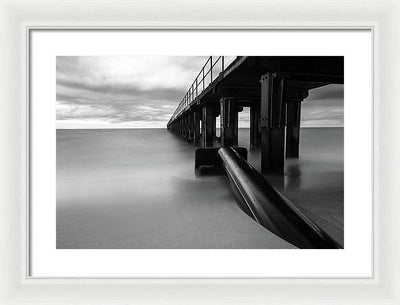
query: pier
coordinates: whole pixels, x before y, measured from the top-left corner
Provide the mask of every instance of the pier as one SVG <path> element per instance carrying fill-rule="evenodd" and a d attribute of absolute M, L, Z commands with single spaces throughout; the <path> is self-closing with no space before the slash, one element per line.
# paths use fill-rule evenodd
<path fill-rule="evenodd" d="M 299 154 L 300 125 L 301 103 L 308 95 L 309 90 L 330 84 L 344 84 L 344 58 L 339 56 L 288 57 L 284 56 L 252 57 L 237 57 L 229 66 L 225 67 L 225 56 L 214 57 L 210 56 L 174 112 L 167 125 L 167 129 L 177 134 L 189 142 L 200 143 L 202 147 L 212 147 L 216 139 L 216 118 L 220 115 L 220 141 L 222 147 L 236 146 L 238 142 L 238 114 L 245 107 L 250 107 L 250 146 L 254 148 L 261 147 L 261 166 L 262 172 L 283 173 L 285 158 L 298 158 Z"/>
<path fill-rule="evenodd" d="M 203 66 L 174 112 L 167 125 L 168 129 L 196 147 L 203 147 L 205 152 L 196 153 L 196 167 L 200 167 L 198 157 L 203 160 L 205 155 L 212 155 L 204 165 L 223 168 L 228 176 L 230 175 L 222 156 L 227 153 L 217 147 L 232 149 L 233 157 L 238 145 L 238 114 L 246 107 L 250 107 L 250 149 L 261 149 L 261 174 L 283 175 L 285 159 L 292 158 L 299 158 L 301 104 L 312 89 L 331 84 L 344 84 L 344 58 L 340 56 L 309 56 L 305 57 L 277 56 L 260 56 L 238 57 L 227 66 L 225 56 L 210 56 Z M 247 162 L 238 154 L 237 160 L 231 157 L 229 162 L 234 164 L 236 175 L 240 178 L 247 174 L 246 179 L 233 179 L 235 187 L 240 190 L 250 180 L 252 185 L 245 196 L 240 192 L 242 199 L 255 197 L 255 193 L 263 193 L 264 199 L 249 202 L 245 200 L 248 208 L 255 206 L 261 211 L 263 220 L 256 215 L 251 215 L 255 220 L 279 236 L 299 247 L 322 248 L 339 248 L 339 246 L 306 216 L 298 212 L 292 203 L 284 204 L 284 213 L 277 208 L 280 194 L 271 189 L 267 181 L 262 181 L 262 176 L 247 167 Z M 281 219 L 280 228 L 276 229 L 278 225 L 264 220 L 273 217 Z M 220 139 L 216 135 L 216 118 L 220 116 Z M 294 236 L 303 236 L 299 239 Z M 290 227 L 291 233 L 287 233 Z"/>

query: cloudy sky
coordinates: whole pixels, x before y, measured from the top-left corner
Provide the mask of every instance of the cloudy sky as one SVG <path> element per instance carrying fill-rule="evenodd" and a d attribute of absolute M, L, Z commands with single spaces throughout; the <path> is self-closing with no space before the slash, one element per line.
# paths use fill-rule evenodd
<path fill-rule="evenodd" d="M 166 124 L 180 101 L 208 57 L 138 56 L 72 56 L 57 56 L 56 106 L 57 122 L 57 128 L 165 128 Z M 310 95 L 302 105 L 302 126 L 312 127 L 321 126 L 343 126 L 343 86 L 337 85 L 330 85 L 310 91 Z M 248 110 L 240 114 L 240 127 L 248 127 L 249 123 Z"/>

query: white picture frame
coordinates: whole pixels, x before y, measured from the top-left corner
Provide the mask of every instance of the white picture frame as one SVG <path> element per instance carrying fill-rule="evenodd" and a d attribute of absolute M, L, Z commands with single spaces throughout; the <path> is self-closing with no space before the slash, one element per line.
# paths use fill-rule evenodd
<path fill-rule="evenodd" d="M 239 304 L 243 303 L 258 304 L 272 303 L 277 304 L 400 304 L 399 236 L 400 230 L 398 223 L 400 191 L 397 185 L 400 177 L 400 131 L 399 81 L 400 1 L 367 2 L 354 0 L 344 1 L 233 1 L 151 1 L 93 1 L 87 0 L 60 2 L 48 2 L 36 0 L 5 1 L 1 2 L 1 107 L 0 132 L 1 148 L 0 171 L 1 229 L 0 233 L 1 251 L 0 281 L 2 285 L 0 304 L 11 304 L 17 302 L 25 304 L 52 304 L 56 303 L 81 304 L 107 303 L 172 304 L 192 303 L 197 304 Z M 322 279 L 316 278 L 304 279 L 294 278 L 264 279 L 228 278 L 211 279 L 203 278 L 153 278 L 149 279 L 121 278 L 29 278 L 29 178 L 29 76 L 27 66 L 29 51 L 29 30 L 38 28 L 47 29 L 268 29 L 370 29 L 373 34 L 373 147 L 374 261 L 373 278 Z"/>

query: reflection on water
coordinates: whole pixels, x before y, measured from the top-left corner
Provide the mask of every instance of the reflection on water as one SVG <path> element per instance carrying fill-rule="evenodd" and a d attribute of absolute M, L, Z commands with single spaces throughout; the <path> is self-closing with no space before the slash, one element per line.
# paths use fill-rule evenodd
<path fill-rule="evenodd" d="M 291 246 L 261 227 L 242 212 L 235 203 L 230 189 L 223 176 L 196 178 L 194 174 L 194 152 L 193 147 L 167 131 L 158 129 L 127 130 L 57 130 L 57 248 L 283 248 Z M 343 129 L 324 130 L 302 130 L 300 160 L 287 161 L 285 177 L 271 178 L 271 182 L 278 188 L 285 190 L 285 195 L 293 200 L 338 239 L 343 239 Z M 249 154 L 249 161 L 259 169 L 259 150 Z M 240 129 L 240 145 L 248 145 L 248 130 Z M 321 209 L 328 216 L 321 218 Z M 334 217 L 338 223 L 332 225 Z"/>
<path fill-rule="evenodd" d="M 286 161 L 285 171 L 286 181 L 286 189 L 300 189 L 301 187 L 301 173 L 302 175 L 301 167 L 298 161 L 299 160 L 295 160 L 289 159 L 287 160 Z"/>
<path fill-rule="evenodd" d="M 343 128 L 301 128 L 300 155 L 300 159 L 285 159 L 285 172 L 284 183 L 286 191 L 295 188 L 304 190 L 323 191 L 329 191 L 330 193 L 334 190 L 340 193 L 344 192 L 343 191 L 344 153 Z M 249 160 L 253 166 L 260 170 L 260 151 L 249 151 Z M 240 129 L 239 134 L 239 145 L 249 147 L 249 133 L 248 129 Z"/>

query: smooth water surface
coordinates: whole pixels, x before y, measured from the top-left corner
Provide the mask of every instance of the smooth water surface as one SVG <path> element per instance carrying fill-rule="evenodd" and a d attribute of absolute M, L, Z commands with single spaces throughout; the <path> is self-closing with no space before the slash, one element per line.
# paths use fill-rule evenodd
<path fill-rule="evenodd" d="M 261 226 L 242 212 L 236 204 L 228 184 L 223 176 L 199 177 L 194 176 L 194 147 L 164 129 L 115 129 L 110 130 L 57 130 L 57 248 L 150 248 L 286 248 L 290 245 Z M 271 178 L 271 182 L 338 241 L 343 243 L 343 129 L 302 129 L 300 159 L 288 162 L 284 179 Z M 259 169 L 259 151 L 249 153 L 249 161 Z M 240 129 L 240 145 L 248 145 L 248 129 Z"/>

